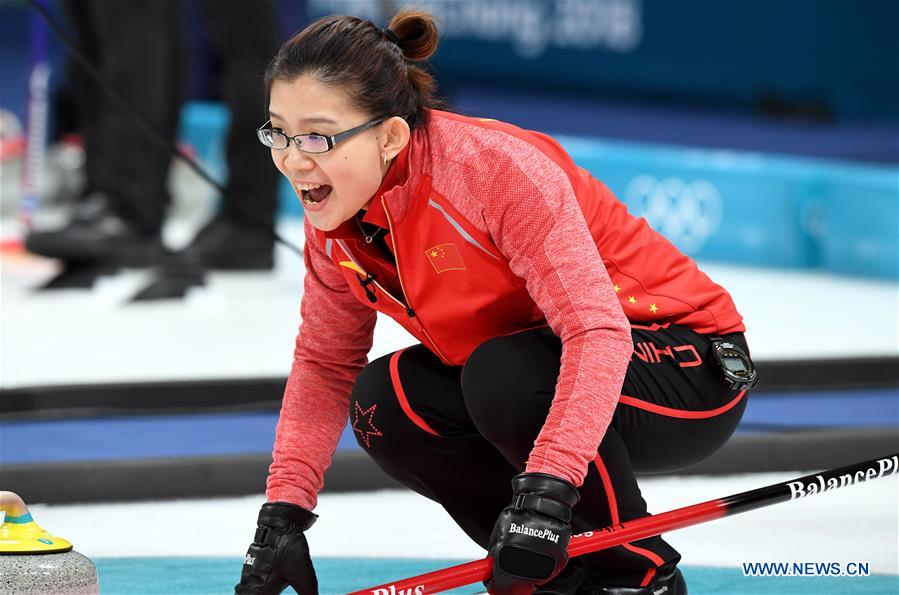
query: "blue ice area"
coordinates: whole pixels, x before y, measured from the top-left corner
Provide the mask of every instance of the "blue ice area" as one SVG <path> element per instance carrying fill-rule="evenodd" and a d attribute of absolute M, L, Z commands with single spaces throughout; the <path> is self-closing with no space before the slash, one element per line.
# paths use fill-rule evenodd
<path fill-rule="evenodd" d="M 754 431 L 846 427 L 899 426 L 899 388 L 858 391 L 821 391 L 752 395 L 737 433 Z"/>
<path fill-rule="evenodd" d="M 271 452 L 277 420 L 276 412 L 234 413 L 95 418 L 40 421 L 17 421 L 0 423 L 0 459 L 5 464 L 16 464 L 73 461 L 137 459 L 194 456 L 222 456 Z M 749 432 L 844 427 L 868 427 L 899 426 L 899 390 L 893 388 L 859 391 L 828 391 L 759 394 L 751 397 L 739 432 Z M 340 440 L 339 449 L 357 448 L 351 428 L 346 427 Z"/>
<path fill-rule="evenodd" d="M 274 411 L 248 413 L 172 415 L 70 419 L 64 420 L 8 422 L 0 424 L 0 455 L 5 464 L 96 460 L 105 460 L 227 455 L 271 452 L 278 415 Z"/>
<path fill-rule="evenodd" d="M 169 595 L 202 595 L 231 592 L 238 578 L 242 560 L 234 558 L 99 558 L 94 560 L 99 571 L 101 591 L 104 595 L 164 594 Z M 899 577 L 875 574 L 865 577 L 744 577 L 740 569 L 687 566 L 683 568 L 691 595 L 757 595 L 761 593 L 794 594 L 838 594 L 895 595 L 899 590 Z M 459 560 L 351 558 L 318 558 L 315 563 L 321 595 L 327 595 L 351 592 L 436 570 L 464 562 Z M 457 594 L 482 592 L 478 584 L 447 592 Z"/>

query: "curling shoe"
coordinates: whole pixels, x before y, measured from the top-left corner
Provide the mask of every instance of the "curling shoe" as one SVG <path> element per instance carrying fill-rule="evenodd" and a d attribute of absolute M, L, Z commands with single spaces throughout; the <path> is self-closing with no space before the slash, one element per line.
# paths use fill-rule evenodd
<path fill-rule="evenodd" d="M 146 267 L 158 264 L 164 253 L 164 248 L 158 236 L 147 236 L 141 233 L 133 223 L 126 220 L 113 211 L 102 198 L 93 197 L 78 207 L 72 220 L 65 226 L 52 230 L 33 230 L 25 237 L 25 249 L 32 253 L 69 262 L 98 263 L 130 267 Z"/>
<path fill-rule="evenodd" d="M 664 567 L 659 570 L 650 585 L 639 587 L 601 586 L 597 585 L 583 586 L 576 594 L 581 595 L 688 595 L 685 579 L 678 567 L 674 566 L 669 568 Z"/>
<path fill-rule="evenodd" d="M 274 263 L 274 238 L 273 231 L 220 215 L 210 221 L 197 235 L 189 246 L 179 255 L 186 263 L 206 269 L 223 270 L 272 270 Z"/>

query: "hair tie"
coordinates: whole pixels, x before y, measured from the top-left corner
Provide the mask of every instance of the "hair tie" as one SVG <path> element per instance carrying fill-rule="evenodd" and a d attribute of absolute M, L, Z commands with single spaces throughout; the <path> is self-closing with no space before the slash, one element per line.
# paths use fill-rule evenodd
<path fill-rule="evenodd" d="M 383 32 L 389 41 L 398 46 L 399 44 L 399 39 L 391 29 L 384 27 Z"/>

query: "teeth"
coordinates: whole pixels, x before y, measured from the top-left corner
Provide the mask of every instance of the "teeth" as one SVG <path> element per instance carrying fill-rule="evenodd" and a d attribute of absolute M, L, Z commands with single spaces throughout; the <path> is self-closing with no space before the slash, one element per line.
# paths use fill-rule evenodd
<path fill-rule="evenodd" d="M 304 183 L 296 183 L 296 187 L 301 190 L 306 191 L 312 190 L 318 188 L 322 186 L 322 184 Z"/>

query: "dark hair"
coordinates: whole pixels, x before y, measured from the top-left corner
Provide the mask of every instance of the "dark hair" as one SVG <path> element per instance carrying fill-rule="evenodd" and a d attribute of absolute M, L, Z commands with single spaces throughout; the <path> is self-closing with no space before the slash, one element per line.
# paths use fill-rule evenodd
<path fill-rule="evenodd" d="M 272 85 L 276 80 L 289 81 L 308 75 L 323 83 L 340 87 L 348 93 L 356 108 L 375 117 L 401 116 L 413 129 L 425 123 L 425 108 L 442 107 L 442 102 L 435 95 L 436 86 L 433 76 L 419 63 L 426 60 L 437 50 L 438 32 L 433 14 L 405 8 L 394 16 L 387 29 L 381 29 L 370 21 L 350 16 L 327 16 L 309 25 L 284 44 L 265 72 L 265 95 L 268 102 Z"/>

